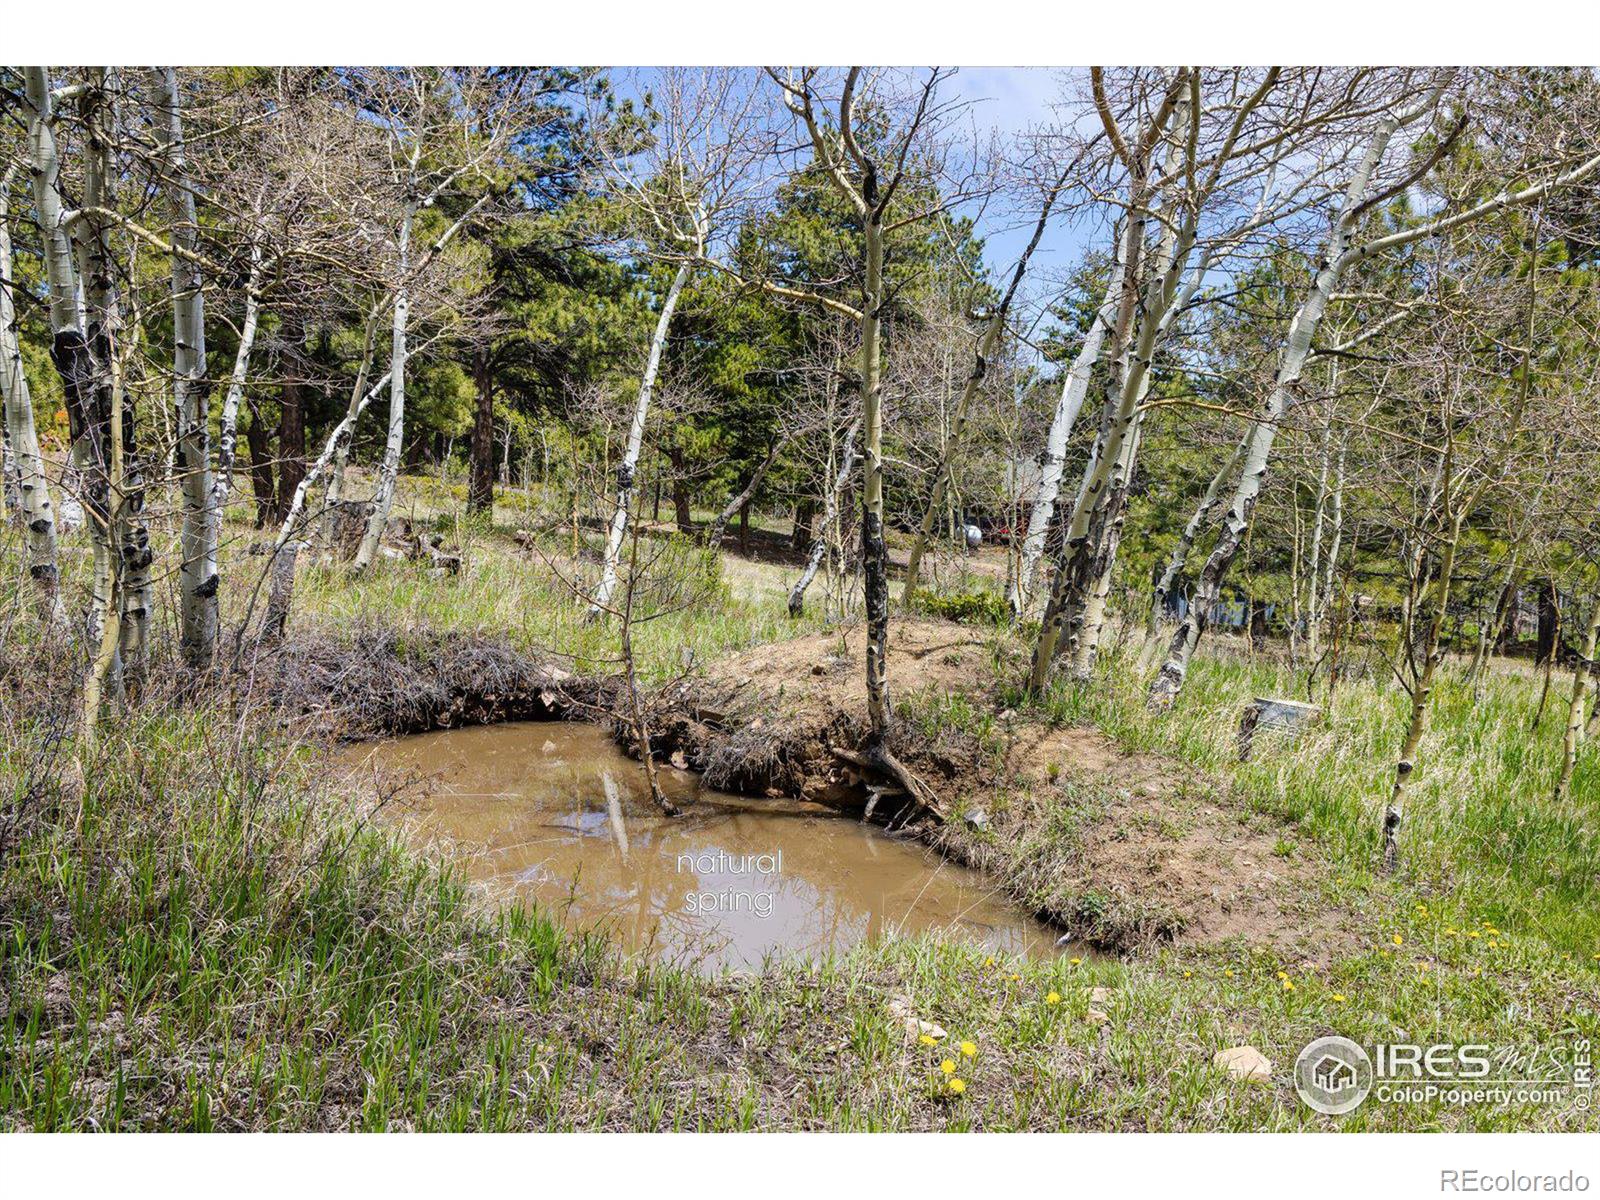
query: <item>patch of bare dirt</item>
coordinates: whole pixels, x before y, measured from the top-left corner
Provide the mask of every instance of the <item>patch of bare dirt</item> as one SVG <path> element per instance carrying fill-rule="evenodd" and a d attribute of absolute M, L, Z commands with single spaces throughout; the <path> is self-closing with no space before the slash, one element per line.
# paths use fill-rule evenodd
<path fill-rule="evenodd" d="M 995 694 L 995 647 L 985 630 L 936 619 L 896 619 L 888 648 L 891 699 L 959 693 L 994 719 L 982 738 L 953 725 L 930 732 L 909 721 L 898 722 L 893 751 L 935 793 L 951 821 L 920 821 L 904 801 L 886 800 L 878 816 L 913 820 L 919 833 L 954 857 L 997 876 L 1016 898 L 1086 941 L 1122 952 L 1155 942 L 1214 943 L 1232 939 L 1280 953 L 1322 958 L 1337 949 L 1345 919 L 1324 904 L 1325 888 L 1287 829 L 1250 808 L 1219 781 L 1164 756 L 1127 754 L 1098 730 L 1052 729 L 1001 709 Z M 862 627 L 752 648 L 714 666 L 669 740 L 716 787 L 753 794 L 796 796 L 859 812 L 878 780 L 854 758 L 867 730 Z"/>

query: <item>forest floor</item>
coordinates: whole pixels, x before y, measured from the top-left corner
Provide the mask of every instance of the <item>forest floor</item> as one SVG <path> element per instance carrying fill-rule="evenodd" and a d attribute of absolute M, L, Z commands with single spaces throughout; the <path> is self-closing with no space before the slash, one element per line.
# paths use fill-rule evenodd
<path fill-rule="evenodd" d="M 534 553 L 514 541 L 526 517 L 511 507 L 492 529 L 457 526 L 463 573 L 439 578 L 407 562 L 383 562 L 361 579 L 308 563 L 281 663 L 236 664 L 236 687 L 195 704 L 175 670 L 156 670 L 143 707 L 110 717 L 98 748 L 79 756 L 69 734 L 71 688 L 34 710 L 16 701 L 77 670 L 11 628 L 0 746 L 0 1126 L 21 1128 L 1150 1129 L 1595 1129 L 1578 1093 L 1541 1103 L 1377 1102 L 1342 1118 L 1319 1117 L 1296 1099 L 1290 1069 L 1301 1046 L 1334 1031 L 1361 1041 L 1468 1042 L 1562 1055 L 1599 1034 L 1600 755 L 1586 751 L 1566 802 L 1551 802 L 1561 718 L 1553 701 L 1534 730 L 1538 683 L 1520 669 L 1494 669 L 1475 688 L 1452 668 L 1440 684 L 1396 878 L 1376 873 L 1377 818 L 1403 725 L 1403 697 L 1375 668 L 1345 685 L 1325 722 L 1295 743 L 1263 740 L 1251 762 L 1238 763 L 1233 730 L 1249 697 L 1304 694 L 1285 664 L 1207 643 L 1176 712 L 1154 717 L 1141 704 L 1153 654 L 1134 624 L 1117 627 L 1091 682 L 1061 682 L 1034 703 L 1019 695 L 1023 646 L 1002 627 L 896 615 L 889 673 L 906 759 L 952 818 L 926 835 L 1036 910 L 1120 955 L 1000 960 L 970 945 L 924 938 L 865 945 L 826 960 L 711 980 L 634 957 L 536 910 L 498 906 L 374 818 L 374 798 L 340 791 L 325 768 L 329 740 L 401 725 L 528 715 L 504 699 L 551 691 L 600 711 L 604 690 L 584 690 L 616 670 L 615 632 L 584 619 L 561 575 L 580 569 L 556 538 Z M 854 784 L 830 749 L 861 722 L 860 627 L 787 617 L 783 599 L 795 571 L 772 537 L 743 559 L 733 530 L 717 595 L 639 627 L 640 668 L 654 681 L 677 680 L 720 719 L 706 765 L 735 776 L 754 747 L 786 742 L 765 784 L 838 799 Z M 1211 1065 L 1216 1051 L 1247 1043 L 1273 1062 L 1271 1079 L 1248 1084 Z M 224 616 L 237 623 L 254 581 L 239 529 Z M 359 704 L 295 709 L 309 678 Z M 908 1012 L 950 1032 L 931 1046 L 905 1034 Z M 450 504 L 414 481 L 412 511 Z M 970 587 L 977 572 L 956 561 L 944 586 Z M 490 680 L 500 707 L 460 697 Z"/>

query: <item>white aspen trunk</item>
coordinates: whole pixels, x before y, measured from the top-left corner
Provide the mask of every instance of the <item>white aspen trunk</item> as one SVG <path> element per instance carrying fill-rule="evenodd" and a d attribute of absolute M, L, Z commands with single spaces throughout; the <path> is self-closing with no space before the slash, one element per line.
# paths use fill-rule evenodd
<path fill-rule="evenodd" d="M 1038 565 L 1046 544 L 1049 527 L 1053 520 L 1065 463 L 1066 448 L 1082 408 L 1107 335 L 1116 316 L 1124 288 L 1125 267 L 1127 262 L 1125 241 L 1119 237 L 1112 273 L 1101 305 L 1064 380 L 1040 461 L 1040 478 L 1022 547 L 1016 582 L 1009 599 L 1013 612 L 1020 617 L 1028 606 Z"/>
<path fill-rule="evenodd" d="M 408 197 L 404 210 L 399 235 L 399 285 L 396 291 L 392 326 L 391 362 L 389 377 L 390 412 L 387 437 L 366 531 L 351 569 L 358 572 L 366 570 L 375 557 L 392 507 L 403 448 L 405 397 L 405 373 L 407 354 L 407 327 L 409 312 L 409 286 L 406 276 L 409 266 L 409 246 L 416 209 L 416 202 Z"/>
<path fill-rule="evenodd" d="M 981 334 L 974 352 L 974 361 L 952 415 L 944 447 L 933 474 L 933 485 L 920 522 L 918 532 L 910 548 L 901 598 L 903 607 L 910 611 L 920 580 L 920 566 L 937 517 L 944 505 L 955 456 L 963 446 L 970 407 L 983 383 L 1004 330 L 1009 311 L 1026 273 L 1028 264 L 1042 237 L 1059 191 L 1059 184 L 1046 197 L 1031 237 L 1017 263 L 1007 289 Z"/>
<path fill-rule="evenodd" d="M 1590 612 L 1582 640 L 1582 649 L 1574 670 L 1572 689 L 1563 741 L 1563 756 L 1560 771 L 1553 795 L 1556 803 L 1566 800 L 1578 753 L 1585 735 L 1585 719 L 1584 704 L 1590 675 L 1594 669 L 1597 645 L 1600 641 L 1600 595 L 1591 600 Z"/>
<path fill-rule="evenodd" d="M 92 598 L 87 629 L 89 643 L 99 646 L 117 597 L 116 549 L 111 522 L 110 494 L 111 430 L 108 344 L 102 323 L 95 336 L 102 341 L 99 354 L 91 349 L 86 303 L 60 188 L 60 171 L 49 76 L 43 67 L 24 68 L 28 114 L 28 137 L 33 196 L 40 229 L 49 291 L 52 360 L 61 379 L 71 428 L 71 457 L 79 477 L 83 511 L 93 546 Z M 101 681 L 115 691 L 120 684 L 116 642 L 111 644 Z"/>
<path fill-rule="evenodd" d="M 9 225 L 9 196 L 12 178 L 9 172 L 0 184 L 0 398 L 4 405 L 4 420 L 10 471 L 14 471 L 16 500 L 24 529 L 29 574 L 39 592 L 42 616 L 47 624 L 54 624 L 61 614 L 57 557 L 57 531 L 49 488 L 35 428 L 32 397 L 23 368 L 12 290 L 14 271 Z"/>
<path fill-rule="evenodd" d="M 1240 481 L 1236 487 L 1217 542 L 1202 571 L 1196 596 L 1173 638 L 1166 660 L 1150 687 L 1149 702 L 1152 707 L 1169 708 L 1181 690 L 1191 656 L 1204 630 L 1211 606 L 1219 599 L 1222 579 L 1238 551 L 1265 478 L 1267 464 L 1279 423 L 1298 389 L 1314 335 L 1342 273 L 1350 260 L 1348 253 L 1359 208 L 1373 174 L 1404 118 L 1392 115 L 1383 121 L 1368 145 L 1350 181 L 1310 294 L 1293 317 L 1273 387 L 1264 403 L 1261 417 L 1249 432 Z"/>
<path fill-rule="evenodd" d="M 805 594 L 818 571 L 828 550 L 831 534 L 837 520 L 839 508 L 855 463 L 855 441 L 860 425 L 859 417 L 847 430 L 844 440 L 837 475 L 825 497 L 823 514 L 818 533 L 812 544 L 804 569 L 790 591 L 788 599 L 788 611 L 791 618 L 798 618 L 803 615 Z"/>
<path fill-rule="evenodd" d="M 1134 428 L 1125 441 L 1120 459 L 1114 468 L 1112 485 L 1107 494 L 1118 499 L 1103 506 L 1101 517 L 1103 528 L 1098 531 L 1097 570 L 1081 602 L 1081 611 L 1077 619 L 1077 632 L 1072 644 L 1072 671 L 1075 678 L 1086 681 L 1092 675 L 1112 583 L 1115 560 L 1126 515 L 1126 497 L 1142 436 L 1142 413 L 1135 417 Z"/>
<path fill-rule="evenodd" d="M 1318 483 L 1312 523 L 1306 583 L 1305 616 L 1307 653 L 1313 663 L 1320 657 L 1320 629 L 1322 615 L 1320 589 L 1322 543 L 1330 495 L 1328 483 L 1331 468 L 1332 406 L 1337 403 L 1339 380 L 1339 365 L 1336 358 L 1330 368 L 1330 396 L 1324 410 L 1319 449 Z M 1296 586 L 1295 593 L 1297 606 L 1300 589 Z"/>
<path fill-rule="evenodd" d="M 1335 589 L 1336 567 L 1342 547 L 1343 525 L 1343 504 L 1348 436 L 1342 436 L 1334 470 L 1334 481 L 1330 496 L 1330 512 L 1331 540 L 1320 585 L 1314 578 L 1311 585 L 1318 589 L 1318 619 L 1320 623 L 1332 608 Z"/>
<path fill-rule="evenodd" d="M 618 568 L 633 498 L 636 471 L 655 384 L 673 316 L 681 294 L 692 273 L 692 260 L 686 260 L 679 267 L 672 280 L 652 335 L 647 361 L 636 400 L 624 453 L 616 472 L 616 500 L 604 554 L 601 576 L 588 611 L 589 619 L 597 619 L 608 609 L 617 584 Z"/>
<path fill-rule="evenodd" d="M 332 534 L 330 522 L 334 519 L 343 498 L 345 478 L 353 436 L 342 438 L 335 448 L 324 505 L 325 521 L 324 536 Z M 376 306 L 367 319 L 362 356 L 347 407 L 346 417 L 352 420 L 351 431 L 353 435 L 353 419 L 363 405 L 367 392 L 366 381 L 373 361 L 375 332 L 380 310 Z"/>
<path fill-rule="evenodd" d="M 260 311 L 260 244 L 253 239 L 251 249 L 251 265 L 238 345 L 219 421 L 217 466 L 208 512 L 213 528 L 211 535 L 214 546 L 220 544 L 220 532 L 224 514 L 231 495 L 237 453 L 238 415 L 249 376 L 249 365 L 258 328 Z"/>
<path fill-rule="evenodd" d="M 866 616 L 866 681 L 871 750 L 886 754 L 891 715 L 887 676 L 887 645 L 889 621 L 889 592 L 884 521 L 882 433 L 881 319 L 886 296 L 883 277 L 884 257 L 883 230 L 876 177 L 869 169 L 863 181 L 862 195 L 865 202 L 865 279 L 861 319 L 863 422 L 864 429 L 862 547 L 863 591 Z"/>
<path fill-rule="evenodd" d="M 1222 490 L 1242 460 L 1248 438 L 1237 445 L 1210 481 L 1196 509 L 1186 524 L 1155 585 L 1149 627 L 1153 634 L 1164 612 L 1173 587 L 1184 568 L 1193 545 L 1220 501 Z"/>
<path fill-rule="evenodd" d="M 179 576 L 180 646 L 185 661 L 195 670 L 208 670 L 214 657 L 218 627 L 218 525 L 210 511 L 213 490 L 208 433 L 208 395 L 203 278 L 193 255 L 196 249 L 197 223 L 193 189 L 188 178 L 177 75 L 172 67 L 149 69 L 148 77 L 166 147 L 164 188 L 167 193 L 172 228 L 171 241 L 176 252 L 171 257 L 174 337 L 173 410 L 176 434 L 174 445 L 183 501 Z"/>

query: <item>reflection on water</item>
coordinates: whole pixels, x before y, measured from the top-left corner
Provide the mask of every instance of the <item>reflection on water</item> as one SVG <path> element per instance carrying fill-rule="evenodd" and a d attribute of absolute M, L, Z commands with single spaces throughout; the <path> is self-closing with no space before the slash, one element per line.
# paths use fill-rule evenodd
<path fill-rule="evenodd" d="M 522 723 L 439 732 L 352 748 L 344 758 L 368 772 L 421 781 L 407 790 L 408 824 L 423 837 L 451 846 L 474 878 L 508 887 L 566 915 L 572 925 L 606 927 L 628 944 L 712 968 L 758 965 L 768 955 L 838 949 L 888 933 L 945 930 L 1006 953 L 1050 952 L 1055 938 L 1048 928 L 1000 897 L 975 873 L 877 829 L 799 803 L 746 801 L 702 788 L 693 774 L 663 768 L 662 786 L 689 810 L 683 817 L 665 818 L 651 805 L 639 764 L 622 755 L 602 731 L 582 724 Z"/>

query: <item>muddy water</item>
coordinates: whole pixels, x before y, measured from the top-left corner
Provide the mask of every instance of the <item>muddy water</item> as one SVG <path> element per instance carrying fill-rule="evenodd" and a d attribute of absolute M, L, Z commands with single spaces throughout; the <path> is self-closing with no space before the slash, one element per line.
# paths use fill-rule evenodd
<path fill-rule="evenodd" d="M 924 847 L 809 805 L 745 800 L 704 789 L 690 773 L 663 768 L 662 785 L 687 814 L 666 819 L 651 805 L 639 764 L 622 755 L 603 732 L 588 725 L 522 723 L 439 732 L 357 747 L 344 755 L 362 774 L 405 782 L 405 821 L 419 838 L 448 847 L 474 877 L 563 912 L 570 925 L 606 928 L 629 945 L 710 969 L 757 966 L 770 954 L 808 955 L 891 934 L 933 931 L 978 942 L 1002 953 L 1054 953 L 1054 932 L 999 896 L 976 873 L 944 861 Z"/>

